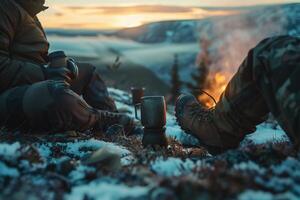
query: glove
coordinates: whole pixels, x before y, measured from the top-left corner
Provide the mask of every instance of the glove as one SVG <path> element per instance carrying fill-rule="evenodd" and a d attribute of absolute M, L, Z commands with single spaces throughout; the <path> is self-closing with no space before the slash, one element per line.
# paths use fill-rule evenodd
<path fill-rule="evenodd" d="M 78 67 L 74 60 L 72 59 L 68 59 L 66 67 L 48 67 L 44 68 L 44 74 L 46 79 L 49 80 L 63 80 L 68 83 L 70 84 L 72 81 L 78 78 L 79 70 L 78 72 Z"/>

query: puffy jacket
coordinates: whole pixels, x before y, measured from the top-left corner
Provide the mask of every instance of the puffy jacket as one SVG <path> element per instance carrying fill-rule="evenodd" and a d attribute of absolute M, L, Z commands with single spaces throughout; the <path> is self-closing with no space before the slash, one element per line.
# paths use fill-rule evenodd
<path fill-rule="evenodd" d="M 41 66 L 47 63 L 47 59 L 49 46 L 45 33 L 37 17 L 31 17 L 26 10 L 13 0 L 1 0 L 0 7 L 0 93 L 17 85 L 22 85 L 34 83 L 43 79 L 43 74 Z M 30 74 L 30 79 L 28 75 L 28 74 Z"/>

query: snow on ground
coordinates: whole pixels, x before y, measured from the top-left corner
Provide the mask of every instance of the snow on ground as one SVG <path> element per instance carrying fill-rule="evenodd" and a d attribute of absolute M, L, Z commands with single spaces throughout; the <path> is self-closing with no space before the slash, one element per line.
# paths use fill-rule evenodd
<path fill-rule="evenodd" d="M 176 121 L 176 120 L 175 116 L 169 113 L 167 113 L 167 121 L 166 128 L 167 128 L 166 132 L 167 136 L 171 137 L 175 139 L 181 143 L 188 145 L 193 145 L 198 144 L 197 139 L 196 139 L 192 136 L 186 134 L 181 130 Z M 123 91 L 111 88 L 109 88 L 109 91 L 113 98 L 119 100 L 116 104 L 118 108 L 124 110 L 124 109 L 128 111 L 129 115 L 130 115 L 135 118 L 135 114 L 134 108 L 130 105 L 131 103 L 131 98 L 129 94 Z M 137 116 L 140 116 L 139 112 Z"/>
<path fill-rule="evenodd" d="M 262 124 L 258 126 L 256 132 L 253 133 L 247 136 L 246 137 L 242 143 L 243 144 L 247 144 L 251 143 L 258 144 L 263 144 L 269 142 L 274 142 L 272 143 L 279 142 L 289 141 L 288 137 L 287 136 L 283 130 L 279 127 L 272 128 L 267 124 Z"/>
<path fill-rule="evenodd" d="M 185 160 L 171 157 L 166 159 L 161 158 L 157 158 L 151 165 L 151 169 L 158 174 L 162 176 L 180 176 L 184 174 L 188 174 L 194 169 L 201 166 L 210 167 L 209 163 L 203 162 L 195 162 L 189 159 Z M 262 124 L 257 127 L 256 132 L 252 134 L 248 135 L 242 143 L 241 147 L 251 144 L 261 145 L 261 144 L 281 142 L 287 142 L 289 141 L 286 135 L 282 129 L 278 125 L 275 129 L 268 124 Z M 176 122 L 175 117 L 168 113 L 167 118 L 167 135 L 179 141 L 179 142 L 191 145 L 197 143 L 194 138 L 185 134 L 179 127 Z M 299 165 L 300 163 L 297 159 L 289 158 L 279 165 L 273 165 L 271 168 L 273 173 L 279 175 L 284 173 L 290 173 L 291 177 L 293 172 L 294 174 L 300 177 Z M 248 161 L 246 162 L 242 162 L 233 166 L 232 169 L 238 171 L 251 171 L 261 175 L 265 175 L 269 169 L 261 166 L 252 161 Z M 261 180 L 263 184 L 264 184 L 271 188 L 290 186 L 292 186 L 292 181 L 288 179 L 286 181 L 277 177 L 273 177 L 272 179 L 268 180 Z M 248 194 L 252 192 L 246 191 L 245 193 L 241 194 L 240 199 L 251 199 L 252 196 Z M 262 197 L 265 195 L 267 199 L 270 194 L 261 192 L 257 192 L 253 197 Z M 296 197 L 292 194 L 284 194 L 276 198 L 280 199 L 280 197 Z M 120 95 L 124 96 L 124 92 L 118 91 L 114 89 L 114 95 L 120 94 Z M 117 106 L 130 108 L 126 105 L 119 102 Z M 131 107 L 131 111 L 133 114 L 133 110 Z M 270 197 L 274 198 L 274 194 Z M 297 185 L 298 188 L 296 190 L 300 189 Z"/>
<path fill-rule="evenodd" d="M 284 131 L 278 126 L 274 128 L 267 124 L 262 124 L 257 127 L 257 131 L 252 134 L 248 135 L 242 143 L 243 144 L 247 144 L 252 143 L 257 144 L 261 144 L 269 142 L 278 142 L 289 141 Z M 167 124 L 166 126 L 167 130 L 166 132 L 167 136 L 171 137 L 175 139 L 181 143 L 188 145 L 194 145 L 198 144 L 197 139 L 190 135 L 185 134 L 180 128 L 177 123 L 174 115 L 167 113 Z M 123 91 L 112 88 L 110 88 L 109 91 L 114 98 L 118 100 L 117 107 L 123 109 L 127 110 L 130 115 L 134 118 L 134 109 L 131 105 L 131 98 L 129 94 Z"/>
<path fill-rule="evenodd" d="M 18 151 L 21 147 L 20 143 L 18 142 L 11 144 L 0 144 L 0 156 L 4 158 L 5 159 L 13 159 L 17 158 L 20 154 Z"/>
<path fill-rule="evenodd" d="M 239 195 L 238 200 L 273 200 L 284 200 L 282 199 L 291 200 L 298 200 L 299 198 L 299 197 L 295 195 L 290 193 L 286 193 L 279 195 L 275 195 L 269 192 L 258 191 L 248 190 Z"/>
<path fill-rule="evenodd" d="M 58 161 L 57 159 L 53 159 L 51 153 L 51 148 L 55 146 L 60 148 L 63 149 L 64 153 L 72 157 L 83 159 L 91 153 L 101 148 L 107 148 L 114 152 L 115 153 L 119 154 L 122 158 L 122 163 L 126 164 L 128 160 L 132 160 L 131 152 L 129 151 L 124 147 L 111 143 L 102 141 L 95 139 L 90 139 L 86 140 L 83 140 L 65 143 L 46 144 L 39 145 L 38 143 L 36 146 L 40 154 L 44 160 L 49 160 Z"/>
<path fill-rule="evenodd" d="M 123 147 L 118 146 L 114 144 L 101 141 L 94 139 L 90 139 L 86 141 L 81 141 L 73 143 L 67 143 L 66 145 L 64 144 L 56 143 L 56 145 L 65 145 L 66 147 L 66 153 L 76 155 L 82 158 L 87 155 L 86 154 L 86 153 L 81 151 L 81 149 L 85 148 L 89 148 L 95 151 L 101 148 L 107 147 L 122 156 L 125 156 L 131 153 L 126 149 Z"/>
<path fill-rule="evenodd" d="M 276 143 L 289 143 L 285 134 L 280 128 L 265 124 L 258 126 L 257 131 L 246 137 L 239 149 L 215 157 L 209 156 L 193 157 L 190 150 L 191 146 L 197 144 L 197 140 L 181 131 L 173 115 L 168 112 L 167 117 L 167 136 L 172 138 L 180 144 L 188 145 L 189 147 L 182 147 L 174 153 L 168 156 L 151 150 L 143 152 L 136 146 L 129 146 L 125 143 L 119 144 L 120 140 L 110 141 L 104 141 L 87 133 L 82 139 L 57 136 L 59 141 L 49 141 L 42 139 L 26 144 L 16 141 L 8 143 L 0 141 L 0 186 L 4 187 L 4 180 L 12 180 L 17 179 L 22 182 L 33 174 L 30 184 L 35 188 L 42 184 L 47 186 L 49 181 L 55 177 L 71 188 L 63 193 L 64 200 L 95 199 L 150 199 L 151 195 L 163 193 L 165 195 L 179 191 L 183 192 L 186 190 L 179 190 L 175 187 L 183 187 L 187 184 L 180 184 L 180 180 L 185 177 L 191 177 L 182 181 L 188 180 L 192 177 L 200 181 L 200 186 L 210 188 L 209 184 L 215 185 L 220 184 L 217 188 L 224 192 L 232 189 L 226 185 L 231 184 L 233 180 L 239 180 L 239 178 L 230 178 L 236 176 L 244 178 L 239 187 L 246 187 L 246 189 L 236 190 L 234 194 L 241 200 L 260 199 L 296 199 L 300 194 L 300 163 L 298 154 L 286 153 L 288 146 L 278 147 Z M 109 149 L 121 156 L 122 170 L 118 173 L 104 173 L 101 166 L 85 165 L 82 161 L 94 152 L 104 147 Z M 131 105 L 131 96 L 126 92 L 110 88 L 109 91 L 113 98 L 116 99 L 118 108 L 133 116 L 135 111 Z M 157 191 L 161 179 L 167 181 L 164 189 Z M 265 144 L 271 145 L 270 149 L 258 147 Z M 61 192 L 61 187 L 56 184 L 57 188 L 52 190 Z M 217 195 L 214 191 L 208 195 Z M 128 143 L 133 138 L 127 138 Z M 223 185 L 222 180 L 228 184 Z M 167 180 L 172 180 L 169 185 Z M 135 137 L 140 140 L 141 136 Z M 60 141 L 59 137 L 65 140 Z M 210 178 L 212 176 L 218 178 Z"/>
<path fill-rule="evenodd" d="M 179 176 L 187 172 L 189 172 L 193 169 L 194 169 L 196 165 L 195 164 L 192 160 L 188 159 L 184 161 L 182 159 L 176 158 L 172 158 L 172 157 L 165 160 L 163 158 L 159 158 L 152 163 L 151 166 L 152 170 L 156 172 L 158 174 L 164 176 L 171 176 L 169 177 L 175 176 Z"/>
<path fill-rule="evenodd" d="M 94 181 L 86 185 L 82 186 L 75 187 L 70 194 L 66 196 L 66 200 L 81 200 L 85 198 L 97 200 L 103 200 L 124 199 L 129 199 L 140 198 L 140 199 L 147 195 L 149 188 L 145 187 L 129 187 L 125 185 L 121 184 L 118 184 L 117 181 L 110 180 L 108 181 Z"/>
<path fill-rule="evenodd" d="M 19 175 L 19 171 L 17 169 L 9 167 L 4 163 L 2 162 L 0 162 L 0 176 L 16 177 L 20 176 Z"/>

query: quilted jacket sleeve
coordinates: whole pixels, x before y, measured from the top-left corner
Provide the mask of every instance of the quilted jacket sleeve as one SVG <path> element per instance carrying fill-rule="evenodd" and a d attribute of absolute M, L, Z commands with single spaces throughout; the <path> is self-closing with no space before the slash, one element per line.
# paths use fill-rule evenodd
<path fill-rule="evenodd" d="M 26 79 L 24 80 L 22 80 L 24 84 L 31 81 L 27 80 L 26 71 L 33 71 L 37 74 L 43 76 L 42 73 L 41 66 L 33 63 L 27 62 L 13 58 L 12 53 L 11 47 L 17 30 L 21 22 L 21 16 L 17 7 L 9 0 L 1 0 L 0 9 L 0 93 L 9 88 L 16 85 L 16 79 L 20 78 Z"/>

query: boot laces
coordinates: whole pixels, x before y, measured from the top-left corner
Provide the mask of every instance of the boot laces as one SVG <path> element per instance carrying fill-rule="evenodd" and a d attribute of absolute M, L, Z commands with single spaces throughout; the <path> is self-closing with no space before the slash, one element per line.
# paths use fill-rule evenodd
<path fill-rule="evenodd" d="M 118 114 L 111 112 L 106 111 L 102 111 L 101 113 L 101 117 L 105 120 L 114 120 L 112 121 L 117 120 L 118 120 L 120 116 Z"/>
<path fill-rule="evenodd" d="M 126 120 L 121 123 L 122 116 L 126 117 L 125 116 L 127 115 L 124 115 L 117 113 L 105 111 L 104 110 L 101 114 L 103 115 L 101 116 L 104 122 L 109 128 L 109 126 L 117 124 L 122 126 L 124 129 L 125 135 L 130 134 L 135 125 L 134 126 L 134 121 L 129 119 L 128 122 Z"/>
<path fill-rule="evenodd" d="M 192 118 L 193 118 L 199 121 L 211 122 L 213 118 L 212 116 L 213 116 L 214 111 L 214 107 L 210 108 L 206 108 L 200 104 L 198 103 L 196 104 L 190 105 L 191 113 Z"/>
<path fill-rule="evenodd" d="M 217 102 L 213 96 L 207 92 L 199 89 L 198 91 L 206 95 L 212 99 L 215 105 L 215 106 L 211 107 L 212 108 L 207 108 L 202 105 L 197 99 L 198 102 L 194 104 L 190 105 L 191 111 L 191 116 L 199 121 L 211 122 L 213 118 L 213 114 L 216 106 Z"/>

